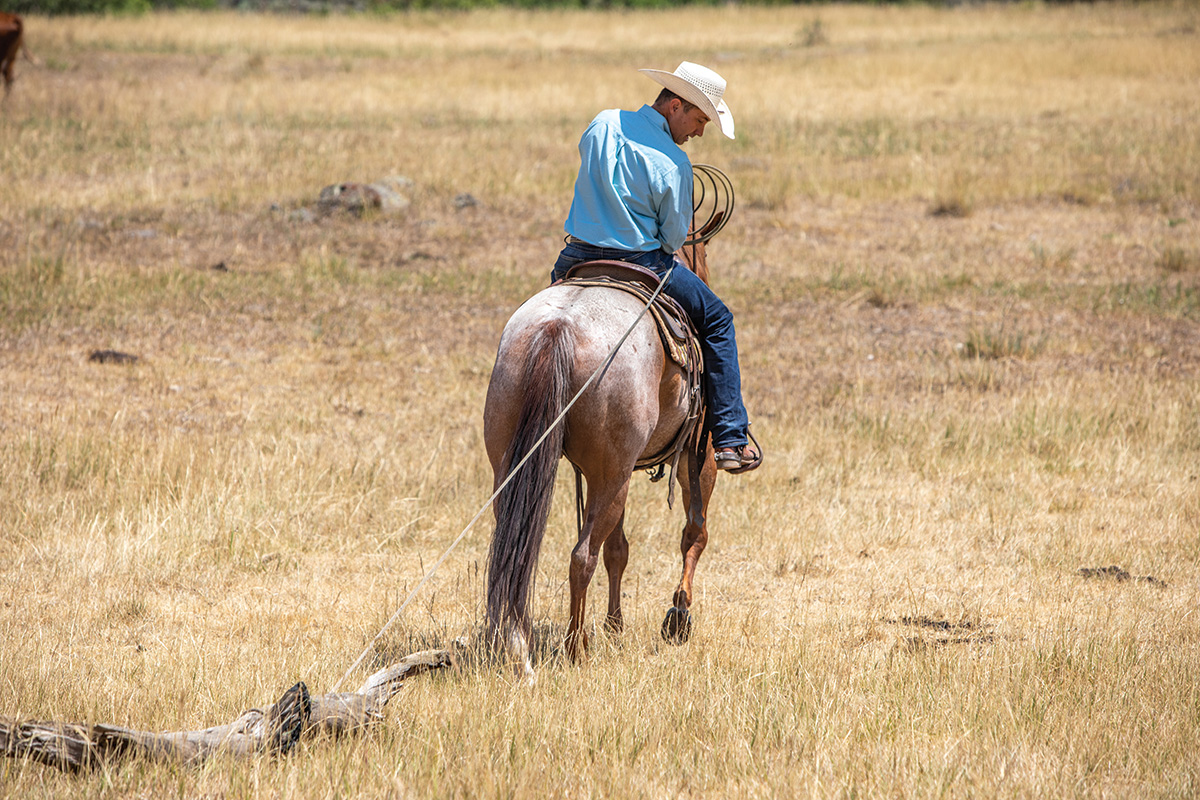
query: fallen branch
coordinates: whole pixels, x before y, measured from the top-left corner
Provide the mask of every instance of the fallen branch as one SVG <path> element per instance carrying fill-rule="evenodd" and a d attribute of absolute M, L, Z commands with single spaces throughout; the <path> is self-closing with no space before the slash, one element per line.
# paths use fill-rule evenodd
<path fill-rule="evenodd" d="M 0 755 L 12 758 L 27 758 L 68 771 L 94 767 L 139 754 L 159 761 L 198 762 L 217 754 L 244 756 L 265 752 L 286 753 L 302 738 L 322 734 L 338 735 L 365 727 L 382 720 L 384 707 L 401 688 L 406 678 L 452 664 L 449 651 L 433 650 L 413 654 L 369 677 L 357 691 L 311 696 L 303 681 L 288 689 L 276 703 L 264 709 L 250 709 L 229 724 L 196 731 L 150 733 L 100 723 L 92 725 L 34 721 L 21 722 L 0 716 Z"/>

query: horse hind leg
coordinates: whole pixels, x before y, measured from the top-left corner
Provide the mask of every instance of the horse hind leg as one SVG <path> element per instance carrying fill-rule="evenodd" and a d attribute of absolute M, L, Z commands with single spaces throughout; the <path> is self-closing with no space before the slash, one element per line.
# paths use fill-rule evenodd
<path fill-rule="evenodd" d="M 587 590 L 599 560 L 601 549 L 624 515 L 624 508 L 629 486 L 629 478 L 627 474 L 614 488 L 612 482 L 598 481 L 595 487 L 589 482 L 587 506 L 585 512 L 585 520 L 578 543 L 572 552 L 569 574 L 570 594 L 570 617 L 566 639 L 567 652 L 572 661 L 579 662 L 588 648 L 588 638 L 584 625 Z"/>
<path fill-rule="evenodd" d="M 693 600 L 693 583 L 696 567 L 708 540 L 707 523 L 707 511 L 716 480 L 716 468 L 710 445 L 697 451 L 693 449 L 689 456 L 689 462 L 686 480 L 680 481 L 687 518 L 681 537 L 682 569 L 681 579 L 673 595 L 672 605 L 663 621 L 661 632 L 663 639 L 672 644 L 684 644 L 690 637 L 692 621 L 690 610 Z"/>
<path fill-rule="evenodd" d="M 629 552 L 629 544 L 623 529 L 624 510 L 614 530 L 607 538 L 604 545 L 603 554 L 609 585 L 609 600 L 605 626 L 610 632 L 619 633 L 623 630 L 623 616 L 621 608 L 621 588 L 622 578 L 628 562 Z"/>

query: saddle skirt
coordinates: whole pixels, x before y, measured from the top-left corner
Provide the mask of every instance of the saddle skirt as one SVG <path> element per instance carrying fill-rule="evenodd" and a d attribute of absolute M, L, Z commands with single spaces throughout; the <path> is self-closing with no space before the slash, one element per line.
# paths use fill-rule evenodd
<path fill-rule="evenodd" d="M 698 335 L 689 317 L 677 301 L 663 293 L 653 296 L 661 281 L 654 272 L 638 265 L 622 261 L 601 260 L 580 263 L 571 268 L 559 283 L 580 286 L 592 286 L 618 289 L 636 296 L 644 303 L 650 303 L 649 312 L 654 321 L 667 356 L 683 370 L 689 411 L 686 420 L 672 442 L 662 451 L 639 460 L 635 465 L 637 469 L 657 470 L 650 479 L 656 481 L 662 478 L 668 463 L 673 473 L 684 448 L 697 432 L 704 413 L 703 374 L 704 365 Z M 674 490 L 672 481 L 669 502 Z"/>

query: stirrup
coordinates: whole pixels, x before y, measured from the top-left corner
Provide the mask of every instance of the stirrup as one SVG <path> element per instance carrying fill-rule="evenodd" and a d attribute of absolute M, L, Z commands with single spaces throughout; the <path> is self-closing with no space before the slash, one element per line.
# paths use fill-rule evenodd
<path fill-rule="evenodd" d="M 752 457 L 747 457 L 746 449 L 748 445 L 743 445 L 733 448 L 723 448 L 714 453 L 714 458 L 717 464 L 717 468 L 732 474 L 740 474 L 757 469 L 763 462 L 763 451 L 756 438 L 747 430 L 748 436 L 753 444 Z M 732 457 L 727 456 L 731 450 Z M 726 458 L 722 458 L 722 454 L 726 454 Z"/>

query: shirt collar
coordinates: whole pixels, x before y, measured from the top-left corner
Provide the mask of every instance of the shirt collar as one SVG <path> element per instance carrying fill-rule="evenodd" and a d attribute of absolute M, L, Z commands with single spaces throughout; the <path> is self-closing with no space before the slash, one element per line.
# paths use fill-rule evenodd
<path fill-rule="evenodd" d="M 637 113 L 645 118 L 653 126 L 665 132 L 668 137 L 674 143 L 667 119 L 650 105 L 646 104 L 641 107 Z"/>

